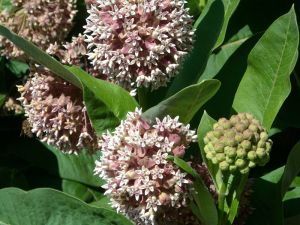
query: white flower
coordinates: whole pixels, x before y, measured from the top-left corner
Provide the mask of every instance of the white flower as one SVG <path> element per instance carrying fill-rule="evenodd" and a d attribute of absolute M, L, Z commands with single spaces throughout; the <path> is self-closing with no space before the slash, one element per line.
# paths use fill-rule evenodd
<path fill-rule="evenodd" d="M 163 175 L 164 169 L 159 168 L 157 165 L 156 165 L 154 169 L 152 170 L 151 171 L 152 177 L 153 179 L 157 179 L 157 177 L 161 179 L 163 179 Z"/>
<path fill-rule="evenodd" d="M 167 162 L 165 159 L 165 157 L 169 154 L 167 153 L 163 153 L 165 154 L 161 155 L 161 150 L 159 150 L 156 155 L 153 156 L 154 161 L 155 159 L 156 164 L 166 164 Z"/>

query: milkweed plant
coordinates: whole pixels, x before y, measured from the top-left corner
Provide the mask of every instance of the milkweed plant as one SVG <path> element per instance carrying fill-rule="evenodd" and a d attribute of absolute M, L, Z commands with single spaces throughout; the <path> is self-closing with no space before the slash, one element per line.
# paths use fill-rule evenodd
<path fill-rule="evenodd" d="M 299 30 L 296 14 L 300 10 L 298 2 L 287 1 L 275 3 L 271 1 L 209 0 L 37 0 L 16 1 L 1 1 L 0 24 L 0 128 L 2 143 L 0 154 L 0 222 L 7 224 L 66 224 L 209 225 L 237 225 L 298 224 L 299 210 L 300 133 L 299 80 L 300 68 L 298 60 Z"/>

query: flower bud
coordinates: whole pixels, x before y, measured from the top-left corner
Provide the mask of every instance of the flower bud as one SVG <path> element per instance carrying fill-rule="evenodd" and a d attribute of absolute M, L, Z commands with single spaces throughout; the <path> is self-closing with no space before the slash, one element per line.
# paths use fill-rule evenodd
<path fill-rule="evenodd" d="M 234 165 L 230 165 L 229 169 L 232 173 L 233 172 L 235 171 L 237 167 Z"/>
<path fill-rule="evenodd" d="M 266 153 L 263 157 L 259 159 L 259 160 L 265 164 L 269 162 L 270 157 L 269 153 Z"/>
<path fill-rule="evenodd" d="M 224 132 L 224 136 L 227 138 L 231 137 L 235 137 L 236 132 L 234 130 L 230 129 L 229 129 Z"/>
<path fill-rule="evenodd" d="M 237 153 L 236 148 L 232 147 L 229 147 L 226 152 L 227 152 L 227 155 L 232 158 L 236 157 Z"/>
<path fill-rule="evenodd" d="M 231 137 L 229 138 L 227 138 L 227 143 L 226 141 L 227 146 L 234 147 L 237 143 L 235 139 L 236 138 Z"/>
<path fill-rule="evenodd" d="M 234 164 L 235 160 L 234 158 L 229 158 L 231 157 L 226 156 L 226 162 L 230 164 Z"/>
<path fill-rule="evenodd" d="M 218 124 L 221 125 L 222 125 L 223 122 L 226 121 L 226 118 L 221 118 L 218 120 Z"/>
<path fill-rule="evenodd" d="M 267 141 L 268 137 L 268 134 L 265 132 L 261 132 L 260 135 L 260 139 L 264 141 Z"/>
<path fill-rule="evenodd" d="M 216 143 L 214 146 L 214 150 L 218 153 L 220 153 L 224 152 L 224 145 L 220 143 Z"/>
<path fill-rule="evenodd" d="M 243 133 L 246 128 L 245 124 L 241 122 L 238 122 L 235 126 L 235 127 L 237 131 L 237 132 L 242 133 Z"/>
<path fill-rule="evenodd" d="M 207 153 L 211 150 L 208 148 L 208 145 L 205 145 L 204 150 L 205 153 Z"/>
<path fill-rule="evenodd" d="M 258 133 L 258 125 L 254 123 L 252 123 L 249 125 L 249 129 L 256 133 L 257 131 Z"/>
<path fill-rule="evenodd" d="M 224 136 L 222 136 L 219 140 L 220 143 L 224 145 L 226 145 L 227 141 L 227 138 Z"/>
<path fill-rule="evenodd" d="M 244 167 L 246 163 L 246 161 L 242 159 L 237 159 L 235 163 L 236 166 L 240 168 Z"/>
<path fill-rule="evenodd" d="M 255 118 L 250 121 L 255 124 L 260 125 L 260 121 L 257 119 Z"/>
<path fill-rule="evenodd" d="M 233 115 L 230 119 L 231 124 L 234 126 L 236 125 L 234 124 L 238 124 L 236 123 L 240 122 L 241 119 L 236 115 Z"/>
<path fill-rule="evenodd" d="M 211 152 L 210 151 L 206 153 L 206 158 L 210 160 L 212 160 L 214 156 L 213 156 Z"/>
<path fill-rule="evenodd" d="M 218 129 L 214 130 L 214 135 L 216 138 L 220 138 L 223 134 L 223 133 L 221 129 Z"/>
<path fill-rule="evenodd" d="M 211 143 L 214 145 L 220 141 L 218 139 L 214 137 L 214 138 L 211 139 Z"/>
<path fill-rule="evenodd" d="M 229 168 L 229 164 L 225 161 L 221 162 L 220 162 L 219 166 L 222 171 L 227 171 Z"/>
<path fill-rule="evenodd" d="M 248 119 L 242 119 L 241 122 L 244 123 L 245 127 L 248 128 L 249 124 L 250 124 Z"/>
<path fill-rule="evenodd" d="M 224 120 L 222 124 L 222 128 L 223 126 L 224 130 L 227 130 L 231 128 L 232 127 L 230 121 L 226 120 Z"/>
<path fill-rule="evenodd" d="M 252 130 L 248 129 L 247 129 L 243 132 L 243 136 L 245 140 L 251 140 L 253 136 L 253 134 Z"/>
<path fill-rule="evenodd" d="M 158 199 L 162 205 L 168 205 L 170 202 L 170 196 L 164 192 L 163 192 L 159 195 Z"/>
<path fill-rule="evenodd" d="M 251 141 L 254 143 L 257 143 L 260 139 L 260 135 L 258 133 L 254 133 Z"/>
<path fill-rule="evenodd" d="M 257 159 L 257 155 L 255 151 L 249 151 L 247 155 L 248 157 L 251 161 L 255 161 Z"/>
<path fill-rule="evenodd" d="M 242 174 L 246 174 L 249 173 L 250 170 L 249 167 L 246 167 L 240 170 L 241 175 Z"/>
<path fill-rule="evenodd" d="M 235 136 L 235 140 L 239 143 L 243 142 L 244 141 L 244 137 L 242 133 L 237 133 Z"/>
<path fill-rule="evenodd" d="M 218 122 L 217 124 L 216 122 L 213 126 L 214 131 L 218 125 L 219 126 Z"/>
<path fill-rule="evenodd" d="M 177 134 L 171 134 L 168 139 L 169 139 L 169 143 L 173 142 L 174 143 L 173 146 L 178 146 L 181 142 L 182 141 L 180 136 Z"/>
<path fill-rule="evenodd" d="M 240 112 L 236 115 L 241 119 L 246 119 L 246 114 L 244 112 Z"/>
<path fill-rule="evenodd" d="M 252 161 L 250 161 L 248 166 L 250 167 L 248 168 L 252 168 L 256 167 L 256 163 Z"/>
<path fill-rule="evenodd" d="M 214 132 L 213 131 L 209 131 L 207 134 L 207 136 L 211 141 L 214 137 L 215 139 Z"/>
<path fill-rule="evenodd" d="M 260 148 L 265 148 L 266 144 L 266 142 L 262 140 L 261 140 L 257 143 L 257 147 Z"/>
<path fill-rule="evenodd" d="M 217 155 L 216 153 L 216 157 L 219 162 L 221 162 L 225 160 L 226 158 L 225 154 L 223 153 L 218 153 Z"/>
<path fill-rule="evenodd" d="M 265 148 L 267 153 L 270 153 L 272 148 L 272 145 L 269 141 L 270 139 L 268 141 L 268 142 L 264 143 L 266 144 L 266 147 Z"/>
<path fill-rule="evenodd" d="M 263 158 L 266 154 L 266 152 L 264 148 L 257 148 L 256 153 L 259 159 Z"/>
<path fill-rule="evenodd" d="M 237 150 L 237 157 L 239 158 L 243 158 L 247 156 L 247 153 L 245 149 L 241 148 Z"/>
<path fill-rule="evenodd" d="M 214 164 L 218 164 L 219 162 L 216 157 L 213 157 L 212 160 L 213 165 Z"/>
<path fill-rule="evenodd" d="M 246 113 L 246 118 L 250 120 L 252 120 L 254 117 L 255 116 L 251 113 Z"/>
<path fill-rule="evenodd" d="M 241 144 L 242 148 L 244 148 L 246 150 L 250 150 L 252 146 L 250 141 L 246 140 L 244 140 Z"/>
<path fill-rule="evenodd" d="M 207 145 L 210 141 L 210 140 L 206 135 L 203 139 L 204 143 Z"/>

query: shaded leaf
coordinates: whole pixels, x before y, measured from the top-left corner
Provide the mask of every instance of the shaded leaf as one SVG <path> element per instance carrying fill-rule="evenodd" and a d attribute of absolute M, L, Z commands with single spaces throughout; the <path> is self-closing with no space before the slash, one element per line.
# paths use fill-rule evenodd
<path fill-rule="evenodd" d="M 284 167 L 281 167 L 262 177 L 255 180 L 254 187 L 252 188 L 253 192 L 251 195 L 251 207 L 256 209 L 249 215 L 245 225 L 266 225 L 270 219 L 271 215 L 272 209 L 277 192 L 277 184 L 280 180 L 284 171 Z"/>
<path fill-rule="evenodd" d="M 28 68 L 28 64 L 26 63 L 13 60 L 10 59 L 6 61 L 5 66 L 14 74 L 19 78 L 23 76 L 26 72 Z"/>
<path fill-rule="evenodd" d="M 153 122 L 155 122 L 155 118 L 163 119 L 165 116 L 169 115 L 173 118 L 179 115 L 179 120 L 186 125 L 188 124 L 195 114 L 205 102 L 206 102 L 216 93 L 219 88 L 221 84 L 218 80 L 205 80 L 199 84 L 192 85 L 182 90 L 173 96 L 167 99 L 156 106 L 151 108 L 142 114 L 143 118 L 147 118 Z"/>
<path fill-rule="evenodd" d="M 14 168 L 11 169 L 6 167 L 1 167 L 0 170 L 0 189 L 2 188 L 13 187 L 22 188 L 20 189 L 28 190 L 29 188 L 26 178 L 23 173 L 18 170 Z"/>
<path fill-rule="evenodd" d="M 4 94 L 0 94 L 0 107 L 1 107 L 5 100 L 6 95 Z"/>
<path fill-rule="evenodd" d="M 87 186 L 83 184 L 73 181 L 65 179 L 63 179 L 62 182 L 62 191 L 79 199 L 85 202 L 89 202 L 93 200 L 93 196 L 91 192 L 89 191 Z"/>
<path fill-rule="evenodd" d="M 213 199 L 210 193 L 206 187 L 202 180 L 195 170 L 191 167 L 184 161 L 183 160 L 173 156 L 168 155 L 165 159 L 170 159 L 181 168 L 190 174 L 196 179 L 195 183 L 190 186 L 194 187 L 198 194 L 193 194 L 194 200 L 196 201 L 199 211 L 201 212 L 200 217 L 202 218 L 201 221 L 206 225 L 211 225 L 215 224 L 216 225 L 218 222 L 217 210 Z"/>
<path fill-rule="evenodd" d="M 297 52 L 299 36 L 294 9 L 292 8 L 290 12 L 276 20 L 270 27 L 252 50 L 248 58 L 248 68 L 240 84 L 234 100 L 233 107 L 236 112 L 250 112 L 254 114 L 256 118 L 260 120 L 263 126 L 264 126 L 269 130 L 282 104 L 290 92 L 291 88 L 289 77 L 291 69 L 294 65 L 294 61 L 297 56 Z"/>
<path fill-rule="evenodd" d="M 300 159 L 300 140 L 293 148 L 288 157 L 282 178 L 281 185 L 281 196 L 283 199 L 288 189 L 300 171 L 300 163 L 299 165 Z"/>
<path fill-rule="evenodd" d="M 297 187 L 287 192 L 283 200 L 283 206 L 284 214 L 284 218 L 298 217 L 298 222 L 300 222 L 300 206 L 299 208 L 300 202 L 300 187 Z M 284 224 L 286 225 L 286 221 L 285 219 Z M 297 221 L 295 218 L 292 220 Z M 300 224 L 298 223 L 293 223 L 296 224 Z"/>
<path fill-rule="evenodd" d="M 72 155 L 66 154 L 58 150 L 53 147 L 39 141 L 35 139 L 25 138 L 27 137 L 21 138 L 19 136 L 19 132 L 16 132 L 18 136 L 14 136 L 8 133 L 6 138 L 7 142 L 3 149 L 4 150 L 11 152 L 31 163 L 44 169 L 50 173 L 56 176 L 66 179 L 75 181 L 92 186 L 99 187 L 103 185 L 104 181 L 97 176 L 93 176 L 94 172 L 95 165 L 94 161 L 99 160 L 100 156 L 100 151 L 98 151 L 93 155 L 85 155 L 86 151 L 84 149 L 81 155 Z"/>
<path fill-rule="evenodd" d="M 113 225 L 124 224 L 123 218 L 112 210 L 110 210 L 103 208 L 96 208 L 85 203 L 78 199 L 56 190 L 48 189 L 37 189 L 27 192 L 14 188 L 0 189 L 0 220 L 2 223 L 13 224 L 26 224 L 30 225 L 51 224 L 86 224 L 90 225 L 94 224 Z"/>

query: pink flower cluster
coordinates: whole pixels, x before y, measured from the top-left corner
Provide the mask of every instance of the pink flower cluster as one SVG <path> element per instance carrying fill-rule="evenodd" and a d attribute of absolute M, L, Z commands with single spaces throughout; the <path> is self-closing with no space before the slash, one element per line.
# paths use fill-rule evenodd
<path fill-rule="evenodd" d="M 137 87 L 142 86 L 148 87 L 152 83 L 152 89 L 156 89 L 161 86 L 166 86 L 166 82 L 169 82 L 172 77 L 176 75 L 181 63 L 193 47 L 194 30 L 192 28 L 192 20 L 188 13 L 188 9 L 184 9 L 185 0 L 98 0 L 96 5 L 91 5 L 91 9 L 87 11 L 91 15 L 87 18 L 86 33 L 90 33 L 85 41 L 88 43 L 88 49 L 92 49 L 93 52 L 87 54 L 92 62 L 95 70 L 99 70 L 110 78 L 119 82 L 121 87 L 129 87 L 132 81 Z"/>
<path fill-rule="evenodd" d="M 50 44 L 56 42 L 60 44 L 65 38 L 73 26 L 72 20 L 76 13 L 76 0 L 61 0 L 57 1 L 41 0 L 12 0 L 12 5 L 16 7 L 16 9 L 10 12 L 5 11 L 1 12 L 0 20 L 1 24 L 5 26 L 34 44 L 44 51 Z M 4 48 L 1 49 L 1 56 L 5 55 L 8 58 L 13 58 L 22 61 L 29 61 L 30 59 L 24 52 L 17 48 L 14 44 L 4 37 L 0 36 L 0 46 Z"/>
<path fill-rule="evenodd" d="M 42 68 L 38 68 L 37 72 L 30 78 L 24 86 L 17 86 L 21 96 L 19 99 L 25 108 L 25 112 L 32 127 L 32 132 L 42 139 L 42 141 L 59 149 L 66 153 L 75 154 L 79 154 L 83 148 L 87 149 L 87 154 L 92 154 L 100 149 L 98 145 L 99 138 L 92 125 L 87 114 L 83 99 L 81 90 L 72 84 L 70 84 L 60 78 L 47 69 Z"/>
<path fill-rule="evenodd" d="M 195 193 L 192 188 L 188 188 L 187 184 L 192 184 L 193 182 L 190 176 L 180 170 L 177 165 L 170 160 L 166 160 L 166 156 L 171 155 L 182 158 L 191 141 L 197 142 L 197 136 L 194 131 L 189 130 L 189 125 L 186 126 L 179 122 L 177 117 L 173 119 L 168 116 L 161 121 L 156 119 L 157 123 L 151 130 L 148 122 L 141 117 L 142 111 L 137 109 L 133 112 L 128 112 L 126 120 L 121 123 L 112 134 L 108 132 L 103 134 L 100 141 L 102 148 L 102 154 L 100 161 L 96 161 L 95 175 L 96 173 L 107 182 L 102 188 L 106 189 L 105 194 L 111 198 L 111 206 L 119 212 L 123 212 L 131 220 L 138 224 L 156 224 L 158 220 L 162 224 L 166 221 L 174 221 L 174 209 L 178 214 L 182 208 L 186 208 L 193 199 L 191 194 Z"/>

